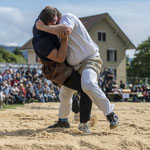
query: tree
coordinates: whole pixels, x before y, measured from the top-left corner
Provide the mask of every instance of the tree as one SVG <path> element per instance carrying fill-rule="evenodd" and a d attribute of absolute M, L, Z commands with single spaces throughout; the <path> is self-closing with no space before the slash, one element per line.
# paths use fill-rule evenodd
<path fill-rule="evenodd" d="M 138 47 L 136 51 L 135 57 L 136 56 L 132 61 L 128 69 L 127 70 L 127 76 L 130 77 L 150 77 L 150 64 L 149 66 L 150 62 L 150 37 L 148 37 L 148 39 L 142 42 Z"/>
<path fill-rule="evenodd" d="M 23 57 L 24 57 L 21 51 L 17 48 L 12 52 L 16 55 L 19 55 Z"/>
<path fill-rule="evenodd" d="M 3 48 L 0 48 L 0 62 L 16 63 L 26 63 L 26 60 L 24 59 L 25 58 L 20 55 L 16 55 L 10 52 Z"/>

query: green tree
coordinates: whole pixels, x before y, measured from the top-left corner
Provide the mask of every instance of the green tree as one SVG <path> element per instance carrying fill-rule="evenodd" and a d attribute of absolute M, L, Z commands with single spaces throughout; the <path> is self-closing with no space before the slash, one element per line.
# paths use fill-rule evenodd
<path fill-rule="evenodd" d="M 25 59 L 23 59 L 25 58 L 20 55 L 16 55 L 8 51 L 3 48 L 0 48 L 0 62 L 16 63 L 27 63 Z"/>
<path fill-rule="evenodd" d="M 22 51 L 17 48 L 12 52 L 16 55 L 19 55 L 23 57 L 24 57 Z"/>
<path fill-rule="evenodd" d="M 130 77 L 150 77 L 150 64 L 149 66 L 150 62 L 150 37 L 148 37 L 148 39 L 142 42 L 138 47 L 136 51 L 135 57 L 132 61 L 129 66 L 129 68 L 127 68 L 127 76 Z"/>
<path fill-rule="evenodd" d="M 128 70 L 130 66 L 129 57 L 129 55 L 127 55 L 126 58 L 126 69 Z"/>

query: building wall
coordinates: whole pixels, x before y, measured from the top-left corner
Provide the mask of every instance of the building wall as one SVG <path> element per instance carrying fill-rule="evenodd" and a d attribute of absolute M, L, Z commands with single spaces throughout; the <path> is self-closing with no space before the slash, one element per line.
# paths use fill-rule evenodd
<path fill-rule="evenodd" d="M 110 25 L 106 19 L 102 19 L 104 20 L 99 23 L 98 23 L 94 26 L 93 27 L 89 32 L 92 38 L 99 47 L 102 60 L 103 60 L 103 63 L 102 72 L 104 67 L 109 68 L 116 69 L 117 73 L 117 82 L 119 83 L 120 80 L 123 80 L 124 83 L 126 83 L 126 58 L 124 46 L 125 44 L 118 34 L 116 35 L 115 36 L 115 31 Z M 116 49 L 117 51 L 117 61 L 115 62 L 108 62 L 107 59 L 107 49 L 111 49 L 109 48 Z M 104 42 L 98 41 L 98 32 L 106 32 L 106 42 Z"/>
<path fill-rule="evenodd" d="M 34 50 L 32 49 L 33 50 L 28 50 L 28 64 L 39 64 L 37 63 L 36 62 L 36 56 Z"/>

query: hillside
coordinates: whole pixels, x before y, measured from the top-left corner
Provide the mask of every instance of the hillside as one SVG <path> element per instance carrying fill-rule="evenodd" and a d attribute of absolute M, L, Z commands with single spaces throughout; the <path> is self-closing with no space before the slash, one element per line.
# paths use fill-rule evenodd
<path fill-rule="evenodd" d="M 0 45 L 0 47 L 1 47 L 9 51 L 9 52 L 13 52 L 16 48 L 20 48 L 19 47 L 11 46 Z M 26 51 L 22 51 L 23 54 L 25 59 L 27 60 L 28 58 L 28 52 Z"/>
<path fill-rule="evenodd" d="M 6 63 L 27 63 L 27 59 L 26 61 L 25 59 L 22 55 L 18 53 L 19 54 L 15 54 L 1 47 L 0 48 L 0 62 L 4 63 L 8 62 Z"/>

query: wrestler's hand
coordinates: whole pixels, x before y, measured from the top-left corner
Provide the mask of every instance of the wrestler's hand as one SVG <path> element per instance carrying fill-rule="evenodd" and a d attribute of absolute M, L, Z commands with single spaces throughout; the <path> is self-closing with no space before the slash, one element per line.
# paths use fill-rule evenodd
<path fill-rule="evenodd" d="M 66 35 L 60 35 L 59 33 L 59 38 L 63 40 L 68 40 L 68 36 Z"/>
<path fill-rule="evenodd" d="M 70 30 L 69 27 L 68 27 L 65 25 L 60 24 L 58 25 L 57 26 L 57 35 L 60 36 L 62 35 L 67 36 L 70 34 Z"/>
<path fill-rule="evenodd" d="M 36 27 L 38 30 L 42 30 L 45 25 L 40 19 L 36 22 Z"/>

